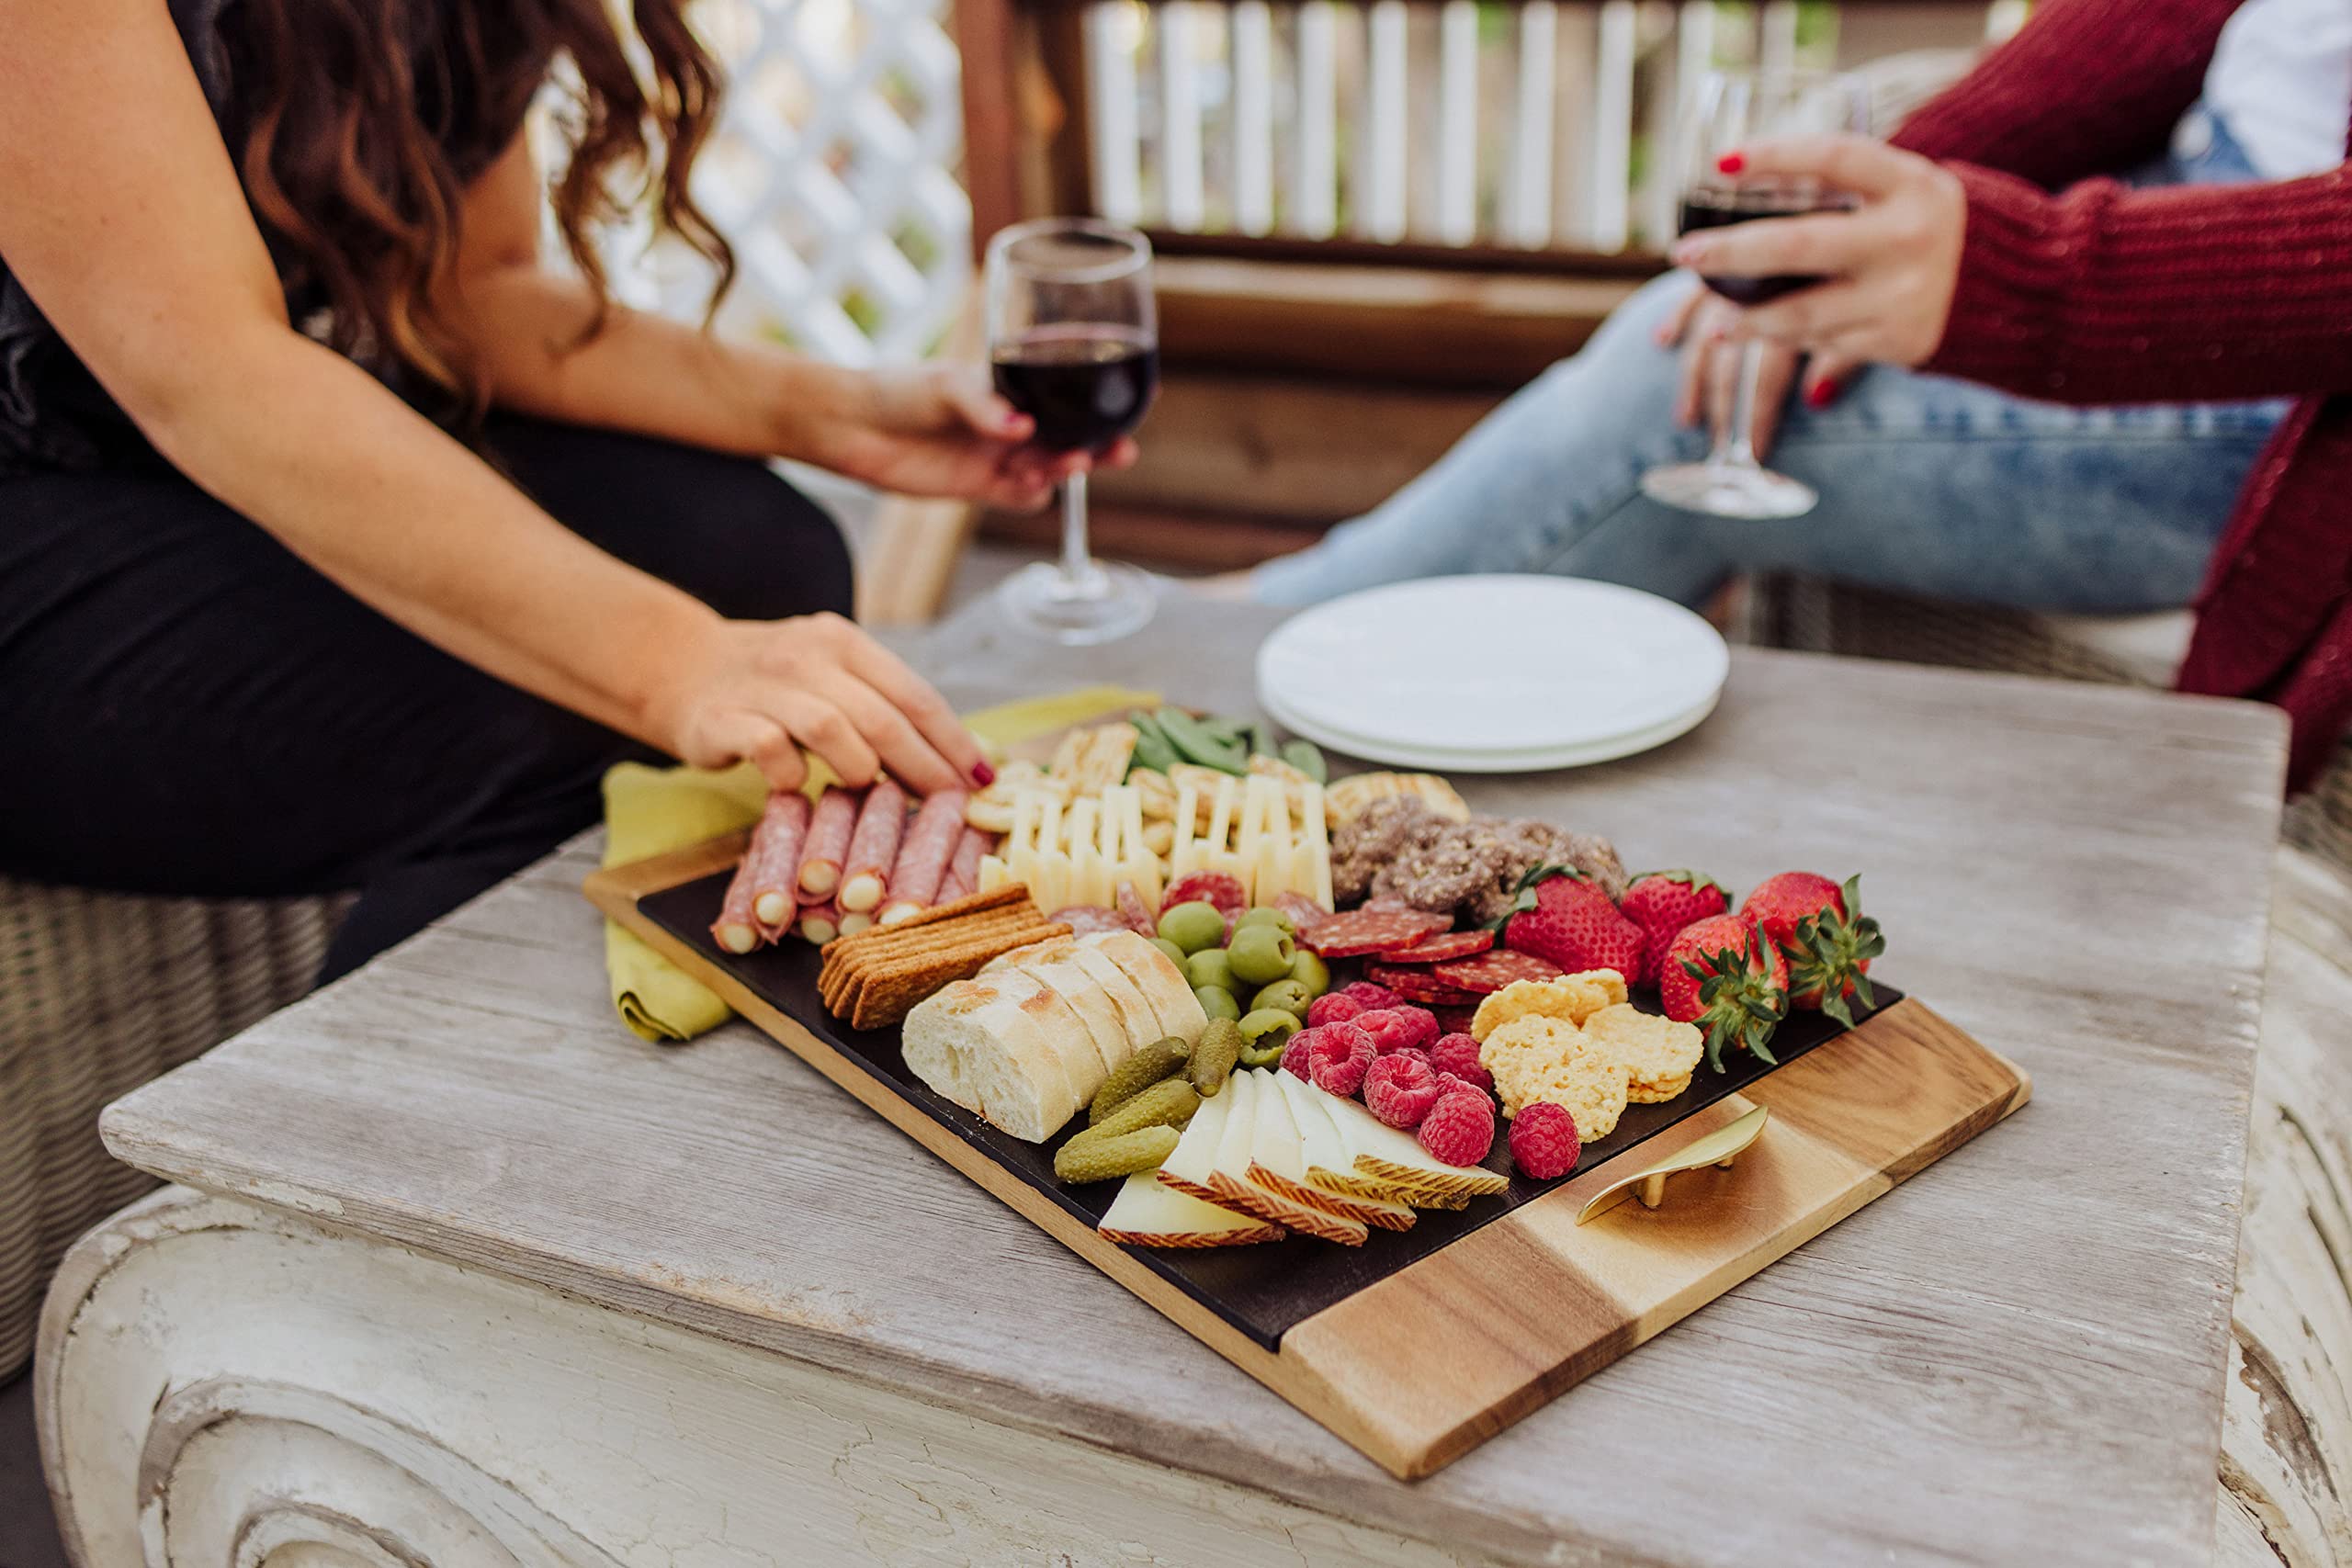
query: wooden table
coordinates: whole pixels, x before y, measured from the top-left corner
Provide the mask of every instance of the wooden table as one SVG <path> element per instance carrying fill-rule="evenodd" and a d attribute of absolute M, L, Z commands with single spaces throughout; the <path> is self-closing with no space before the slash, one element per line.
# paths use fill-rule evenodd
<path fill-rule="evenodd" d="M 2109 689 L 1742 651 L 1720 712 L 1690 737 L 1641 759 L 1564 775 L 1477 784 L 1475 799 L 1612 833 L 1631 863 L 1691 863 L 1742 886 L 1790 864 L 1860 871 L 1894 942 L 1886 973 L 2034 1075 L 2030 1108 L 1431 1480 L 1400 1485 L 741 1024 L 684 1049 L 640 1045 L 611 1019 L 594 919 L 575 892 L 594 844 L 577 843 L 364 971 L 117 1105 L 105 1130 L 120 1156 L 181 1183 L 85 1242 L 54 1293 L 41 1353 L 53 1482 L 92 1568 L 137 1562 L 140 1523 L 207 1564 L 236 1541 L 328 1540 L 366 1563 L 1106 1562 L 2206 1563 L 2211 1548 L 2221 1400 L 2283 734 L 2270 709 Z M 1084 654 L 1036 649 L 971 613 L 935 633 L 919 658 L 963 702 L 1112 678 L 1224 706 L 1249 703 L 1250 657 L 1272 614 L 1181 601 L 1139 639 Z"/>

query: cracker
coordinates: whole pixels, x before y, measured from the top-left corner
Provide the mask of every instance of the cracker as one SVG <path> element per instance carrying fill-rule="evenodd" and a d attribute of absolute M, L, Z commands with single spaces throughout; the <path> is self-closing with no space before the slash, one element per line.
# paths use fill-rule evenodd
<path fill-rule="evenodd" d="M 1482 999 L 1473 1017 L 1470 1032 L 1482 1043 L 1496 1029 L 1517 1019 L 1531 1016 L 1548 1018 L 1577 1025 L 1604 1008 L 1627 1001 L 1625 981 L 1616 971 L 1604 969 L 1558 976 L 1548 980 L 1513 982 Z"/>
<path fill-rule="evenodd" d="M 922 953 L 899 964 L 870 965 L 860 976 L 848 1010 L 852 1027 L 863 1030 L 900 1022 L 913 1007 L 950 983 L 974 976 L 991 959 L 1011 948 L 1070 933 L 1068 924 L 1042 922 L 1003 933 L 978 936 L 963 944 Z"/>
<path fill-rule="evenodd" d="M 1530 1014 L 1498 1026 L 1481 1045 L 1480 1060 L 1493 1077 L 1507 1117 L 1515 1116 L 1525 1104 L 1540 1101 L 1558 1103 L 1571 1114 L 1581 1140 L 1589 1144 L 1613 1132 L 1630 1098 L 1627 1068 L 1606 1046 L 1587 1037 L 1581 1030 L 1563 1020 Z"/>
<path fill-rule="evenodd" d="M 1628 1098 L 1636 1103 L 1661 1102 L 1686 1090 L 1703 1049 L 1703 1034 L 1693 1023 L 1679 1022 L 1620 1003 L 1600 1010 L 1581 1021 L 1585 1035 L 1625 1064 L 1629 1076 Z"/>

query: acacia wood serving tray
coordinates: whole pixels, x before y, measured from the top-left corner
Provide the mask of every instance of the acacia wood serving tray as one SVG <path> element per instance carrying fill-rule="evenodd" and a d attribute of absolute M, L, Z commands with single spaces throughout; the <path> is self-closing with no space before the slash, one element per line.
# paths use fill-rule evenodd
<path fill-rule="evenodd" d="M 1616 1133 L 1589 1147 L 1575 1174 L 1551 1184 L 1515 1179 L 1510 1191 L 1456 1213 L 1423 1212 L 1414 1228 L 1350 1249 L 1303 1238 L 1252 1247 L 1180 1251 L 1133 1248 L 1105 1240 L 1092 1227 L 1118 1184 L 1070 1189 L 1053 1180 L 1052 1146 L 1020 1144 L 932 1093 L 904 1068 L 896 1029 L 854 1032 L 825 1013 L 816 996 L 817 953 L 797 942 L 742 957 L 721 953 L 706 933 L 746 835 L 738 833 L 588 877 L 588 898 L 842 1089 L 1217 1351 L 1404 1479 L 1431 1472 L 1853 1212 L 2024 1104 L 2031 1089 L 2025 1073 L 1916 1001 L 1881 986 L 1881 1006 L 1850 1032 L 1806 1013 L 1781 1028 L 1777 1069 L 1745 1058 L 1719 1077 L 1702 1067 L 1689 1094 L 1665 1106 L 1630 1106 Z M 1731 1167 L 1679 1174 L 1663 1207 L 1627 1202 L 1579 1225 L 1583 1205 L 1623 1176 L 1715 1132 L 1760 1105 L 1770 1111 L 1768 1129 Z M 1453 1348 L 1441 1364 L 1415 1350 L 1431 1342 Z M 1490 1164 L 1509 1171 L 1500 1137 Z"/>

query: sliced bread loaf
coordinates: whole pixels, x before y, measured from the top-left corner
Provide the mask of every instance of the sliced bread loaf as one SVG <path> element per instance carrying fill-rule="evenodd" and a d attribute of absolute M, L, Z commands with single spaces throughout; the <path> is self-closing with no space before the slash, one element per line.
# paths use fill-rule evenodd
<path fill-rule="evenodd" d="M 1123 970 L 1145 997 L 1159 1022 L 1160 1035 L 1182 1037 L 1188 1045 L 1196 1044 L 1207 1021 L 1205 1012 L 1178 966 L 1152 943 L 1131 931 L 1114 931 L 1080 938 L 1081 944 L 1095 946 Z"/>
<path fill-rule="evenodd" d="M 1102 1074 L 1083 1028 L 1069 1006 L 1034 977 L 1016 969 L 952 984 L 916 1007 L 905 1021 L 902 1049 L 908 1066 L 927 1086 L 1014 1136 L 1033 1143 L 1046 1140 L 1088 1100 Z M 1082 1092 L 1069 1064 L 1082 1052 L 1091 1081 Z"/>

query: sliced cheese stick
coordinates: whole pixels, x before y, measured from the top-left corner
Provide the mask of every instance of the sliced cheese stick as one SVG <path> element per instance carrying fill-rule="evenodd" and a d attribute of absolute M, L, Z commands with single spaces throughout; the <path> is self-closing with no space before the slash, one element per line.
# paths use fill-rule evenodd
<path fill-rule="evenodd" d="M 927 797 L 906 828 L 888 877 L 888 896 L 878 914 L 879 924 L 895 925 L 938 900 L 939 892 L 964 827 L 963 820 L 967 794 L 951 790 Z"/>
<path fill-rule="evenodd" d="M 877 779 L 868 790 L 857 818 L 845 859 L 837 901 L 844 912 L 869 914 L 876 909 L 887 894 L 888 878 L 905 828 L 906 794 L 896 782 L 886 777 Z"/>
<path fill-rule="evenodd" d="M 801 895 L 808 900 L 830 899 L 837 890 L 859 807 L 859 795 L 838 785 L 827 788 L 814 808 L 797 879 Z"/>
<path fill-rule="evenodd" d="M 1286 1234 L 1281 1227 L 1204 1201 L 1160 1182 L 1154 1172 L 1142 1172 L 1128 1177 L 1098 1224 L 1098 1232 L 1108 1239 L 1130 1245 L 1179 1248 L 1194 1248 L 1246 1245 L 1279 1240 Z"/>

